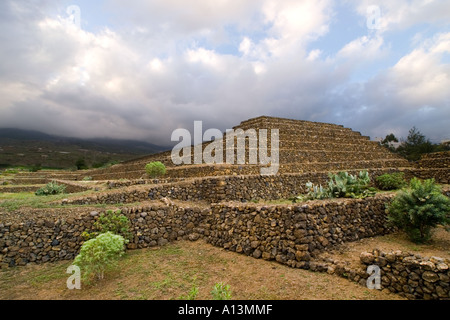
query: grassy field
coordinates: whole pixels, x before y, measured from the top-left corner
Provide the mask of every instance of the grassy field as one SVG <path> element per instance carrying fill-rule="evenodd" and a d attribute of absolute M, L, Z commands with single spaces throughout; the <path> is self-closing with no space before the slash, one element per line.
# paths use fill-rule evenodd
<path fill-rule="evenodd" d="M 55 208 L 62 207 L 61 205 L 54 203 L 68 197 L 68 194 L 63 194 L 44 196 L 37 196 L 32 192 L 22 192 L 18 193 L 0 193 L 0 210 L 11 212 L 25 207 L 36 208 Z M 71 194 L 71 196 L 80 196 L 92 194 L 92 190 L 83 192 Z"/>

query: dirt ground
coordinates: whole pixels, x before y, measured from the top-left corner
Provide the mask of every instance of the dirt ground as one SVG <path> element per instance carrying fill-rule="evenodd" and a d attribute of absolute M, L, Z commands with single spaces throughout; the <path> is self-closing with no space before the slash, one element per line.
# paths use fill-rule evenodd
<path fill-rule="evenodd" d="M 217 248 L 200 240 L 195 242 L 182 241 L 170 244 L 160 248 L 129 251 L 120 262 L 116 271 L 109 272 L 103 280 L 96 281 L 89 285 L 83 284 L 80 290 L 69 290 L 65 284 L 69 276 L 66 271 L 71 262 L 61 262 L 15 268 L 0 271 L 0 299 L 5 300 L 124 300 L 139 299 L 160 300 L 185 299 L 193 286 L 199 289 L 197 300 L 210 300 L 212 287 L 217 283 L 222 282 L 231 285 L 232 299 L 247 300 L 404 300 L 400 296 L 376 290 L 372 290 L 335 275 L 291 268 L 273 261 L 265 261 Z"/>
<path fill-rule="evenodd" d="M 348 262 L 351 265 L 358 265 L 360 253 L 364 251 L 370 251 L 374 249 L 378 249 L 381 251 L 387 252 L 399 250 L 424 257 L 432 257 L 432 256 L 450 259 L 450 232 L 446 231 L 442 226 L 434 229 L 432 238 L 430 242 L 425 244 L 415 244 L 409 240 L 405 233 L 399 231 L 395 233 L 383 236 L 366 238 L 354 242 L 350 242 L 340 246 L 336 250 L 332 250 L 321 255 L 321 257 L 329 257 Z"/>

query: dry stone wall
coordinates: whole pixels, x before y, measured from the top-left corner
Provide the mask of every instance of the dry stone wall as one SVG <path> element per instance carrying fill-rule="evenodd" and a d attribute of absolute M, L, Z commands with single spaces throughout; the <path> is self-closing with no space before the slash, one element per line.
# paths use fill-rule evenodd
<path fill-rule="evenodd" d="M 365 285 L 367 265 L 379 265 L 382 271 L 382 286 L 390 291 L 403 294 L 410 299 L 448 299 L 449 283 L 448 261 L 438 258 L 426 259 L 401 253 L 365 253 L 361 255 L 362 266 L 355 269 L 341 264 L 337 261 L 320 261 L 320 253 L 342 243 L 389 233 L 394 230 L 386 222 L 385 204 L 393 198 L 394 194 L 380 194 L 374 197 L 363 199 L 340 199 L 324 201 L 312 201 L 297 205 L 262 205 L 250 203 L 217 203 L 207 207 L 184 206 L 180 208 L 169 201 L 165 204 L 159 203 L 142 206 L 121 208 L 123 214 L 130 219 L 133 238 L 128 245 L 129 249 L 143 248 L 162 245 L 181 239 L 194 241 L 201 238 L 214 245 L 259 259 L 274 260 L 292 267 L 301 268 L 337 274 Z M 42 263 L 63 260 L 72 260 L 78 253 L 83 242 L 82 231 L 90 231 L 100 212 L 87 210 L 82 215 L 65 217 L 60 214 L 48 214 L 42 219 L 22 218 L 30 215 L 20 215 L 19 219 L 0 223 L 0 268 L 25 265 L 29 263 Z"/>
<path fill-rule="evenodd" d="M 401 251 L 383 252 L 375 249 L 371 252 L 362 252 L 360 258 L 361 262 L 364 266 L 363 271 L 370 265 L 375 265 L 380 267 L 381 285 L 381 289 L 387 289 L 393 293 L 398 293 L 410 299 L 423 299 L 428 300 L 449 299 L 450 280 L 450 260 L 437 257 L 423 257 L 419 255 Z"/>
<path fill-rule="evenodd" d="M 101 213 L 97 211 L 91 211 L 78 216 L 64 218 L 56 214 L 43 219 L 24 219 L 25 221 L 18 221 L 0 222 L 0 268 L 25 265 L 29 263 L 42 263 L 63 260 L 71 260 L 77 255 L 84 240 L 81 234 L 85 231 L 92 231 L 93 225 Z M 210 211 L 194 207 L 179 208 L 179 207 L 157 204 L 143 207 L 122 208 L 122 213 L 129 218 L 134 237 L 128 245 L 131 249 L 162 245 L 172 241 L 184 239 L 198 239 L 198 230 L 205 215 Z"/>
<path fill-rule="evenodd" d="M 422 156 L 420 160 L 415 163 L 416 168 L 414 171 L 416 176 L 423 179 L 433 178 L 439 183 L 446 184 L 450 184 L 450 150 L 445 152 L 441 152 L 426 154 Z"/>
<path fill-rule="evenodd" d="M 22 266 L 28 263 L 43 263 L 53 261 L 68 259 L 73 259 L 79 250 L 81 245 L 81 233 L 92 226 L 93 221 L 93 217 L 87 215 L 76 218 L 60 219 L 56 217 L 45 220 L 35 220 L 31 219 L 23 222 L 18 222 L 0 223 L 0 267 Z"/>
<path fill-rule="evenodd" d="M 164 183 L 147 187 L 143 186 L 136 188 L 130 187 L 123 189 L 110 191 L 106 193 L 101 193 L 94 196 L 86 197 L 66 201 L 62 204 L 106 204 L 139 202 L 147 200 L 157 200 L 165 197 L 177 200 L 188 201 L 205 201 L 210 203 L 214 203 L 227 200 L 230 201 L 249 201 L 263 199 L 268 200 L 287 199 L 298 195 L 304 192 L 305 185 L 309 180 L 315 184 L 320 184 L 325 185 L 328 180 L 328 174 L 325 172 L 308 172 L 306 173 L 277 175 L 277 176 L 246 175 L 232 176 L 223 176 L 199 178 L 173 183 Z M 373 180 L 375 177 L 384 173 L 390 173 L 398 170 L 391 168 L 383 169 L 373 169 L 368 171 Z M 348 172 L 352 174 L 357 174 L 360 170 L 349 170 Z M 407 172 L 407 177 L 413 176 L 411 172 Z"/>
<path fill-rule="evenodd" d="M 10 193 L 31 192 L 35 192 L 39 189 L 45 186 L 45 184 L 31 185 L 19 185 L 21 184 L 1 185 L 0 183 L 0 193 Z M 93 188 L 86 184 L 77 183 L 72 181 L 62 180 L 46 180 L 46 183 L 52 181 L 65 186 L 65 193 L 74 193 L 86 191 Z"/>
<path fill-rule="evenodd" d="M 427 154 L 422 155 L 420 160 L 416 162 L 416 166 L 419 168 L 450 168 L 450 151 L 446 151 L 444 152 L 439 152 Z"/>
<path fill-rule="evenodd" d="M 182 239 L 195 240 L 204 236 L 212 244 L 238 252 L 242 252 L 259 258 L 274 259 L 295 267 L 307 267 L 309 259 L 317 252 L 340 243 L 385 233 L 391 231 L 385 224 L 384 202 L 390 197 L 384 196 L 363 200 L 354 200 L 350 199 L 326 202 L 314 202 L 300 206 L 259 206 L 255 204 L 214 204 L 212 208 L 186 207 L 158 204 L 141 207 L 122 207 L 122 213 L 130 219 L 134 238 L 129 245 L 130 248 L 142 248 L 165 244 L 171 241 Z M 0 263 L 2 267 L 61 260 L 73 259 L 79 250 L 83 241 L 82 232 L 91 230 L 100 213 L 96 211 L 89 211 L 82 214 L 65 218 L 58 214 L 50 215 L 42 219 L 26 219 L 0 223 Z"/>
<path fill-rule="evenodd" d="M 212 215 L 207 221 L 211 233 L 206 238 L 211 244 L 251 256 L 268 260 L 272 259 L 293 267 L 309 269 L 310 260 L 317 254 L 324 250 L 346 242 L 388 233 L 393 230 L 386 223 L 385 203 L 391 199 L 392 195 L 385 195 L 364 199 L 347 199 L 328 201 L 314 201 L 299 206 L 291 205 L 270 205 L 264 206 L 253 204 L 218 204 L 212 205 Z"/>

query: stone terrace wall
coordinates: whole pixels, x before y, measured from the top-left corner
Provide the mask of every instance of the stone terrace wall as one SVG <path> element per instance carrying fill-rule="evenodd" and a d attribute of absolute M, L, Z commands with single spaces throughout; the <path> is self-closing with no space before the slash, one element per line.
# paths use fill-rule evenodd
<path fill-rule="evenodd" d="M 24 186 L 19 185 L 3 186 L 0 185 L 0 193 L 13 193 L 30 192 L 34 192 L 38 190 L 39 188 L 44 186 L 44 185 Z"/>
<path fill-rule="evenodd" d="M 416 166 L 419 168 L 450 168 L 450 151 L 446 151 L 444 152 L 439 152 L 427 154 L 422 155 L 420 160 L 416 162 Z"/>
<path fill-rule="evenodd" d="M 168 183 L 179 182 L 184 180 L 186 179 L 180 178 L 170 178 L 168 179 L 141 179 L 125 180 L 123 181 L 119 180 L 107 181 L 106 184 L 109 189 L 120 188 L 138 185 L 145 185 L 164 184 Z"/>
<path fill-rule="evenodd" d="M 400 294 L 410 299 L 423 299 L 427 300 L 434 299 L 449 299 L 450 279 L 449 260 L 437 257 L 427 258 L 406 252 L 397 251 L 385 253 L 374 249 L 372 252 L 363 252 L 359 258 L 364 266 L 363 270 L 369 265 L 376 265 L 380 267 L 381 274 L 381 289 L 386 288 L 391 292 Z"/>
<path fill-rule="evenodd" d="M 214 245 L 251 256 L 268 260 L 273 259 L 281 263 L 294 267 L 308 269 L 310 259 L 323 250 L 342 243 L 368 237 L 385 234 L 392 231 L 386 223 L 385 203 L 391 199 L 393 195 L 380 195 L 373 198 L 310 202 L 301 206 L 289 205 L 272 205 L 262 206 L 254 204 L 216 204 L 212 206 L 212 214 L 207 223 L 211 232 L 205 239 Z"/>
<path fill-rule="evenodd" d="M 450 184 L 450 170 L 447 168 L 436 168 L 434 169 L 416 169 L 412 170 L 412 174 L 416 177 L 422 179 L 429 179 L 434 178 L 437 183 L 444 184 Z"/>
<path fill-rule="evenodd" d="M 133 249 L 166 244 L 171 241 L 183 239 L 195 240 L 204 236 L 212 244 L 259 258 L 274 259 L 292 266 L 307 268 L 309 259 L 316 253 L 333 245 L 362 238 L 386 233 L 391 230 L 385 226 L 386 219 L 384 205 L 391 197 L 386 195 L 362 200 L 347 199 L 343 200 L 311 202 L 301 206 L 274 205 L 266 206 L 259 206 L 255 204 L 214 204 L 212 208 L 188 207 L 179 207 L 172 205 L 154 204 L 142 207 L 123 207 L 121 212 L 130 219 L 134 238 L 128 246 Z M 52 213 L 40 218 L 15 219 L 0 223 L 0 263 L 2 267 L 61 260 L 73 259 L 78 252 L 83 241 L 82 232 L 91 229 L 100 212 L 88 210 L 84 213 L 64 218 L 59 212 Z"/>
<path fill-rule="evenodd" d="M 320 253 L 342 243 L 368 237 L 386 234 L 393 231 L 386 223 L 385 203 L 391 200 L 394 194 L 380 194 L 373 198 L 361 199 L 342 199 L 327 201 L 312 201 L 299 205 L 265 205 L 234 203 L 213 204 L 211 208 L 187 207 L 182 208 L 172 205 L 154 204 L 142 207 L 122 208 L 122 212 L 130 219 L 134 237 L 127 247 L 131 249 L 161 246 L 169 242 L 183 239 L 194 240 L 201 238 L 216 246 L 257 258 L 277 261 L 288 266 L 332 273 L 346 277 L 363 285 L 368 276 L 364 264 L 358 269 L 339 264 L 339 261 L 320 261 Z M 78 253 L 83 241 L 80 233 L 91 229 L 100 212 L 86 210 L 82 215 L 64 218 L 58 213 L 47 214 L 45 219 L 30 219 L 0 223 L 0 268 L 35 263 L 63 260 L 72 260 Z M 375 264 L 380 266 L 382 271 L 382 286 L 393 292 L 401 293 L 410 299 L 418 298 L 431 299 L 448 299 L 449 281 L 448 261 L 438 258 L 426 259 L 401 253 L 378 254 L 372 253 L 361 254 L 361 261 L 365 264 Z"/>
<path fill-rule="evenodd" d="M 310 173 L 287 174 L 272 176 L 251 175 L 235 176 L 224 176 L 200 178 L 174 183 L 160 184 L 152 186 L 135 188 L 131 187 L 119 190 L 116 190 L 94 196 L 77 199 L 69 200 L 63 204 L 101 204 L 130 203 L 148 200 L 156 200 L 165 197 L 178 200 L 187 201 L 205 201 L 210 203 L 214 203 L 226 200 L 231 201 L 248 201 L 262 199 L 268 200 L 287 199 L 298 195 L 304 192 L 305 184 L 310 181 L 316 184 L 320 184 L 325 185 L 328 180 L 328 173 L 324 172 L 308 172 Z M 384 173 L 391 173 L 398 170 L 391 168 L 386 169 L 378 169 L 368 170 L 373 180 L 375 177 Z M 412 177 L 412 170 L 405 172 L 407 178 Z M 347 171 L 352 174 L 357 174 L 359 170 L 351 171 Z"/>
<path fill-rule="evenodd" d="M 35 192 L 39 189 L 45 186 L 45 184 L 41 184 L 39 185 L 10 185 L 4 186 L 0 185 L 0 193 L 10 193 L 31 192 Z M 60 185 L 65 185 L 65 193 L 76 193 L 86 191 L 92 189 L 92 187 L 86 184 L 76 183 L 72 181 L 60 180 L 49 180 L 47 182 L 54 181 Z"/>
<path fill-rule="evenodd" d="M 77 255 L 83 241 L 81 234 L 87 230 L 91 230 L 95 220 L 99 217 L 99 212 L 94 211 L 64 219 L 58 214 L 42 219 L 26 219 L 22 222 L 12 221 L 5 223 L 0 222 L 0 268 L 11 266 L 21 266 L 31 262 L 37 264 L 62 260 L 71 260 Z M 127 246 L 132 249 L 166 244 L 170 241 L 186 239 L 197 230 L 209 210 L 200 209 L 196 207 L 181 208 L 157 204 L 144 207 L 122 208 L 122 213 L 130 219 L 134 238 Z"/>
<path fill-rule="evenodd" d="M 381 160 L 341 161 L 329 162 L 299 162 L 281 163 L 278 172 L 279 174 L 292 173 L 299 173 L 342 170 L 371 169 L 405 168 L 405 164 L 406 160 L 392 159 L 383 159 Z M 211 176 L 244 175 L 251 175 L 260 174 L 261 165 L 236 165 L 222 164 L 218 165 L 214 164 L 204 164 L 200 165 L 191 165 L 167 168 L 167 172 L 165 176 L 168 179 L 197 178 Z M 98 174 L 92 174 L 93 180 L 131 179 L 139 179 L 147 176 L 144 169 L 133 171 L 121 171 Z"/>
<path fill-rule="evenodd" d="M 445 152 L 441 152 L 426 154 L 423 155 L 420 160 L 415 163 L 416 170 L 415 171 L 415 175 L 420 178 L 424 179 L 433 178 L 439 183 L 446 184 L 450 184 L 450 150 Z"/>

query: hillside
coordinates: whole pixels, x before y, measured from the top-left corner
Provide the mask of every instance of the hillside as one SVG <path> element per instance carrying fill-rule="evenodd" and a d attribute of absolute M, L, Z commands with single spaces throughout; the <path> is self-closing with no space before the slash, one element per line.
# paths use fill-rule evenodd
<path fill-rule="evenodd" d="M 47 168 L 69 168 L 74 167 L 77 160 L 84 159 L 85 163 L 90 167 L 98 167 L 107 163 L 114 162 L 119 162 L 150 154 L 156 153 L 168 149 L 168 147 L 164 147 L 141 141 L 129 140 L 120 140 L 100 138 L 101 139 L 84 139 L 68 137 L 62 137 L 50 135 L 42 132 L 8 128 L 0 129 L 0 167 L 17 166 L 39 166 Z"/>

